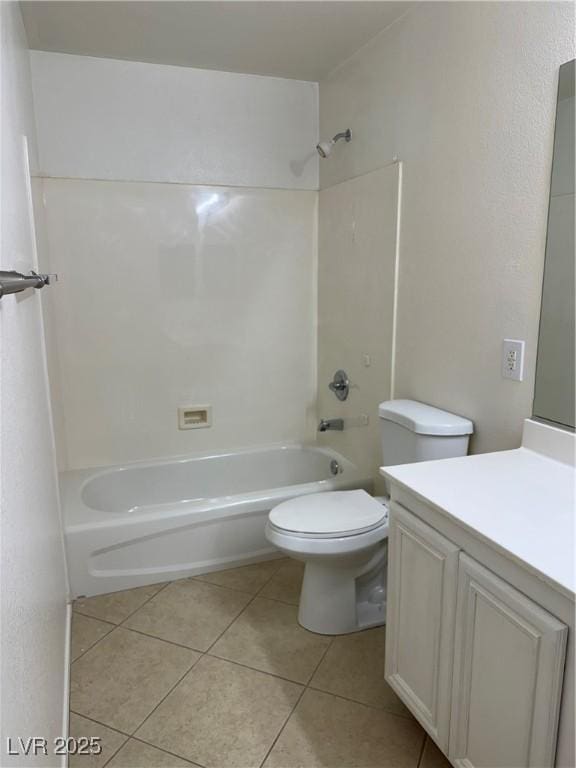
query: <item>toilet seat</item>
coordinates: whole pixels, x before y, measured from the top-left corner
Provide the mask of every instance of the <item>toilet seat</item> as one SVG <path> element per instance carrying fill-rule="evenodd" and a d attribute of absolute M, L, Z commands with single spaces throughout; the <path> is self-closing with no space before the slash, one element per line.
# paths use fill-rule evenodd
<path fill-rule="evenodd" d="M 386 543 L 389 527 L 387 499 L 375 499 L 363 490 L 318 493 L 301 497 L 281 503 L 270 512 L 265 531 L 267 540 L 285 554 L 305 562 L 305 567 L 298 614 L 300 624 L 311 631 L 331 635 L 343 634 L 382 625 L 385 621 L 386 602 L 385 595 L 387 550 Z"/>
<path fill-rule="evenodd" d="M 300 538 L 325 539 L 342 538 L 356 536 L 381 528 L 383 524 L 387 524 L 388 510 L 385 504 L 376 500 L 363 490 L 329 492 L 300 497 L 281 503 L 270 512 L 269 525 L 279 533 Z"/>

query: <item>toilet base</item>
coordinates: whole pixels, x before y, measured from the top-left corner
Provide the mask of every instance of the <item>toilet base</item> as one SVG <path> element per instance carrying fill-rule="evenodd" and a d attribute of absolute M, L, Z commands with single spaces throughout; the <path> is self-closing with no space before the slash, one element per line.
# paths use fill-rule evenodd
<path fill-rule="evenodd" d="M 298 620 L 302 626 L 312 632 L 328 635 L 346 634 L 385 624 L 386 612 L 386 571 L 387 551 L 386 542 L 382 542 L 368 552 L 363 552 L 361 558 L 354 558 L 352 563 L 349 558 L 329 558 L 307 559 L 301 593 Z"/>

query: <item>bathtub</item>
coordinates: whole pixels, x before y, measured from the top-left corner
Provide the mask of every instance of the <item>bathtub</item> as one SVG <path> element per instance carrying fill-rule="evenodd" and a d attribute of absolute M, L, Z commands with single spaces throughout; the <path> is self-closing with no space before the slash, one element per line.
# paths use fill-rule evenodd
<path fill-rule="evenodd" d="M 60 477 L 66 547 L 71 588 L 74 597 L 96 595 L 184 577 L 272 558 L 278 554 L 265 538 L 264 529 L 269 510 L 281 502 L 302 495 L 333 490 L 361 488 L 371 491 L 371 480 L 362 476 L 351 462 L 331 450 L 314 446 L 288 445 L 190 456 L 166 461 L 142 462 L 121 466 L 63 472 Z M 330 466 L 334 459 L 338 464 L 337 475 Z"/>

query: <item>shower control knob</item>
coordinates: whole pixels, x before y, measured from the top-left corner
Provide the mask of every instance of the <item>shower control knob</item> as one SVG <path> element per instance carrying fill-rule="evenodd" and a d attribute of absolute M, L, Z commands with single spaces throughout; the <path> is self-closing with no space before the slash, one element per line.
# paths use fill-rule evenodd
<path fill-rule="evenodd" d="M 345 371 L 340 369 L 335 372 L 332 382 L 329 383 L 328 387 L 336 396 L 339 400 L 344 401 L 348 398 L 350 384 L 348 377 Z"/>

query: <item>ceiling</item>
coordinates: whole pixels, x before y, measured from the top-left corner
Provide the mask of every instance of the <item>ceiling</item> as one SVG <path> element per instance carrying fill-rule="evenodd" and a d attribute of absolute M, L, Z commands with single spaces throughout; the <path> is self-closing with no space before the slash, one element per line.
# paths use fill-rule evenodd
<path fill-rule="evenodd" d="M 260 1 L 255 2 L 208 0 L 200 1 L 133 1 L 95 2 L 90 0 L 54 2 L 49 0 L 21 3 L 30 48 L 41 50 L 256 74 L 315 81 L 323 79 L 340 63 L 407 11 L 411 3 L 354 0 Z"/>

